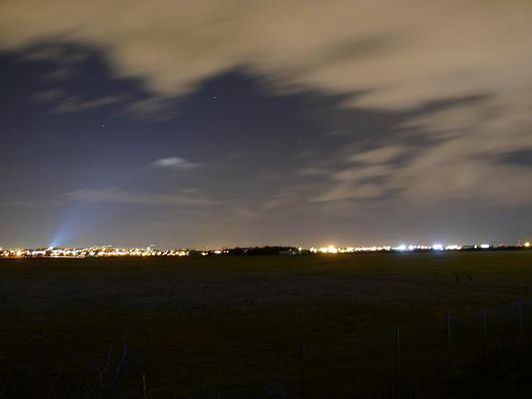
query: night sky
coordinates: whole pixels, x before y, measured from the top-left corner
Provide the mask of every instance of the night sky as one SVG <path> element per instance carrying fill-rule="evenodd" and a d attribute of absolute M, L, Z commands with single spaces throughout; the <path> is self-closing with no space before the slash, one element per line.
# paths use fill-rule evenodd
<path fill-rule="evenodd" d="M 428 1 L 276 0 L 260 2 L 233 0 L 170 1 L 162 0 L 139 1 L 3 0 L 0 4 L 0 246 L 27 246 L 109 244 L 126 246 L 156 244 L 166 247 L 285 244 L 294 245 L 351 244 L 510 242 L 532 238 L 532 6 L 531 1 Z"/>

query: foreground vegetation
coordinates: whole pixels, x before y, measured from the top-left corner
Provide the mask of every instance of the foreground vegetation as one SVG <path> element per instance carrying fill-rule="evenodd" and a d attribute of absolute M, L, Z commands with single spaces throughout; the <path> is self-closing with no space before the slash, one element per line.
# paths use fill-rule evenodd
<path fill-rule="evenodd" d="M 328 398 L 339 397 L 471 397 L 481 387 L 485 388 L 499 377 L 521 392 L 532 392 L 525 381 L 529 338 L 532 334 L 532 251 L 484 253 L 367 254 L 336 256 L 164 258 L 130 259 L 70 259 L 0 260 L 0 397 L 83 397 L 100 398 L 249 397 Z M 447 329 L 448 314 L 452 315 L 451 344 Z M 482 396 L 497 395 L 496 390 L 488 389 Z M 518 303 L 525 318 L 513 311 Z"/>

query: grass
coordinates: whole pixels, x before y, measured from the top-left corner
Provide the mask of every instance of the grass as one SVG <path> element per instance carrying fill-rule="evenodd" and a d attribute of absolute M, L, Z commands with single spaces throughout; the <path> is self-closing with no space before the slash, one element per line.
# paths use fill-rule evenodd
<path fill-rule="evenodd" d="M 392 381 L 395 371 L 395 327 L 401 325 L 403 378 L 416 392 L 434 397 L 448 383 L 444 318 L 448 312 L 456 316 L 457 335 L 462 321 L 469 329 L 467 334 L 456 338 L 456 351 L 471 351 L 473 363 L 478 361 L 482 342 L 480 319 L 473 312 L 532 298 L 532 251 L 469 253 L 278 257 L 231 257 L 189 258 L 0 260 L 0 393 L 21 393 L 21 397 L 142 397 L 142 373 L 146 376 L 147 398 L 196 397 L 284 397 L 302 397 L 302 368 L 304 372 L 306 397 L 368 397 L 386 391 L 385 383 Z M 125 347 L 128 355 L 119 367 Z M 101 382 L 101 372 L 107 364 L 107 372 Z M 302 359 L 300 348 L 304 343 L 306 350 Z M 526 324 L 526 333 L 531 332 L 532 325 Z M 532 321 L 532 309 L 526 308 L 529 317 Z"/>

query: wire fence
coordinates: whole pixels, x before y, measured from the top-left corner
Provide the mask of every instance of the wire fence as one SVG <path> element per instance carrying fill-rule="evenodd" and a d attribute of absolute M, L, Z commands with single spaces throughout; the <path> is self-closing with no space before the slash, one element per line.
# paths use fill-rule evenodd
<path fill-rule="evenodd" d="M 466 370 L 473 365 L 487 363 L 492 355 L 503 352 L 510 354 L 518 353 L 532 343 L 532 300 L 519 300 L 514 302 L 463 314 L 447 314 L 440 318 L 420 317 L 421 322 L 400 324 L 366 335 L 358 333 L 337 342 L 312 341 L 304 340 L 298 345 L 285 352 L 276 369 L 267 376 L 262 375 L 262 384 L 255 389 L 243 389 L 228 385 L 185 397 L 232 398 L 294 398 L 311 399 L 331 397 L 352 397 L 407 398 L 406 392 L 415 392 L 417 397 L 437 397 L 436 389 L 446 380 Z M 25 371 L 28 375 L 25 381 L 13 383 L 20 375 L 11 374 L 0 377 L 0 398 L 20 397 L 21 392 L 46 392 L 45 395 L 34 394 L 30 397 L 60 398 L 64 397 L 109 398 L 160 398 L 150 383 L 155 379 L 144 366 L 141 355 L 134 352 L 126 345 L 115 345 L 110 348 L 108 353 L 91 362 L 81 384 L 71 381 L 60 381 L 60 373 L 51 377 L 49 373 L 39 381 L 35 378 L 37 365 L 29 364 Z M 68 368 L 68 360 L 64 367 Z"/>
<path fill-rule="evenodd" d="M 355 339 L 342 347 L 331 345 L 325 350 L 330 352 L 329 357 L 341 359 L 341 352 L 352 354 L 357 352 L 357 344 L 360 358 L 356 364 L 346 362 L 350 369 L 344 369 L 338 379 L 332 378 L 329 384 L 316 384 L 317 397 L 327 397 L 327 390 L 334 390 L 349 374 L 360 376 L 357 383 L 352 377 L 353 384 L 370 385 L 365 392 L 360 393 L 361 397 L 367 396 L 367 392 L 382 391 L 383 387 L 387 390 L 400 390 L 405 387 L 418 393 L 423 392 L 425 397 L 437 397 L 436 392 L 430 391 L 441 387 L 442 381 L 447 381 L 472 367 L 490 363 L 492 357 L 504 353 L 509 356 L 517 355 L 532 343 L 532 300 L 520 300 L 499 306 L 485 308 L 464 314 L 447 314 L 439 319 L 427 318 L 420 322 L 400 324 L 388 329 L 380 334 L 373 334 L 362 341 Z M 314 381 L 311 375 L 313 366 L 319 368 L 318 363 L 323 356 L 318 351 L 314 352 L 314 362 L 312 347 L 307 345 L 306 350 L 307 366 L 307 376 L 301 383 L 308 392 L 316 390 L 308 384 Z M 385 397 L 397 397 L 388 392 Z"/>

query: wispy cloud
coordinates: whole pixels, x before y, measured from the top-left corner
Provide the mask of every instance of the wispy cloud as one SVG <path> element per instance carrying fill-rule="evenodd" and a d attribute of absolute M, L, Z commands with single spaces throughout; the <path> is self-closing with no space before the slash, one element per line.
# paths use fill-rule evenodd
<path fill-rule="evenodd" d="M 201 165 L 200 164 L 189 161 L 181 157 L 176 156 L 172 157 L 161 158 L 153 162 L 153 166 L 164 169 L 181 170 L 186 170 L 193 169 Z"/>
<path fill-rule="evenodd" d="M 33 99 L 40 102 L 46 102 L 56 100 L 67 95 L 66 91 L 62 90 L 63 89 L 53 88 L 55 89 L 51 89 L 43 90 L 38 92 L 33 95 Z"/>
<path fill-rule="evenodd" d="M 386 163 L 392 161 L 398 157 L 404 154 L 408 149 L 407 147 L 399 145 L 389 145 L 385 146 L 355 153 L 349 159 L 350 161 L 360 163 L 368 163 L 373 164 Z"/>
<path fill-rule="evenodd" d="M 35 47 L 27 51 L 21 60 L 34 61 L 47 61 L 64 64 L 76 64 L 86 59 L 87 55 L 79 50 L 74 50 L 61 45 L 48 45 L 50 46 L 39 47 Z"/>
<path fill-rule="evenodd" d="M 173 118 L 176 114 L 175 104 L 167 99 L 156 97 L 151 97 L 140 100 L 134 101 L 128 104 L 123 112 L 123 113 L 138 119 L 147 119 L 161 122 Z"/>
<path fill-rule="evenodd" d="M 50 208 L 56 206 L 63 205 L 65 201 L 53 200 L 43 200 L 35 201 L 37 200 L 23 201 L 24 200 L 19 201 L 13 200 L 15 201 L 4 201 L 0 202 L 0 207 L 13 208 Z"/>
<path fill-rule="evenodd" d="M 79 112 L 116 104 L 126 101 L 126 96 L 107 96 L 96 98 L 92 98 L 88 99 L 81 96 L 72 96 L 64 99 L 60 102 L 53 108 L 52 112 L 60 114 L 63 113 Z"/>
<path fill-rule="evenodd" d="M 111 187 L 102 189 L 92 189 L 86 188 L 66 193 L 67 197 L 73 200 L 91 203 L 110 203 L 133 204 L 160 206 L 211 206 L 217 204 L 215 200 L 186 193 L 170 194 L 156 194 L 125 190 Z"/>
<path fill-rule="evenodd" d="M 75 75 L 75 69 L 68 67 L 70 68 L 64 67 L 60 67 L 46 74 L 42 77 L 44 81 L 51 82 L 59 82 L 64 81 Z"/>
<path fill-rule="evenodd" d="M 515 120 L 503 122 L 500 118 L 485 115 L 487 104 L 479 104 L 480 100 L 467 104 L 451 105 L 445 109 L 421 112 L 400 125 L 409 127 L 397 134 L 386 137 L 386 143 L 361 151 L 354 151 L 350 154 L 343 150 L 329 155 L 336 160 L 337 169 L 327 175 L 327 181 L 321 184 L 316 195 L 310 199 L 319 202 L 327 202 L 351 200 L 382 200 L 393 196 L 397 205 L 406 207 L 421 203 L 446 207 L 452 201 L 468 201 L 482 204 L 516 206 L 525 205 L 532 195 L 532 168 L 526 163 L 504 162 L 505 155 L 525 151 L 532 151 L 532 136 L 523 116 L 514 116 Z M 513 126 L 506 136 L 500 134 L 502 126 Z M 482 102 L 495 100 L 485 98 Z M 319 165 L 320 160 L 314 162 Z"/>

